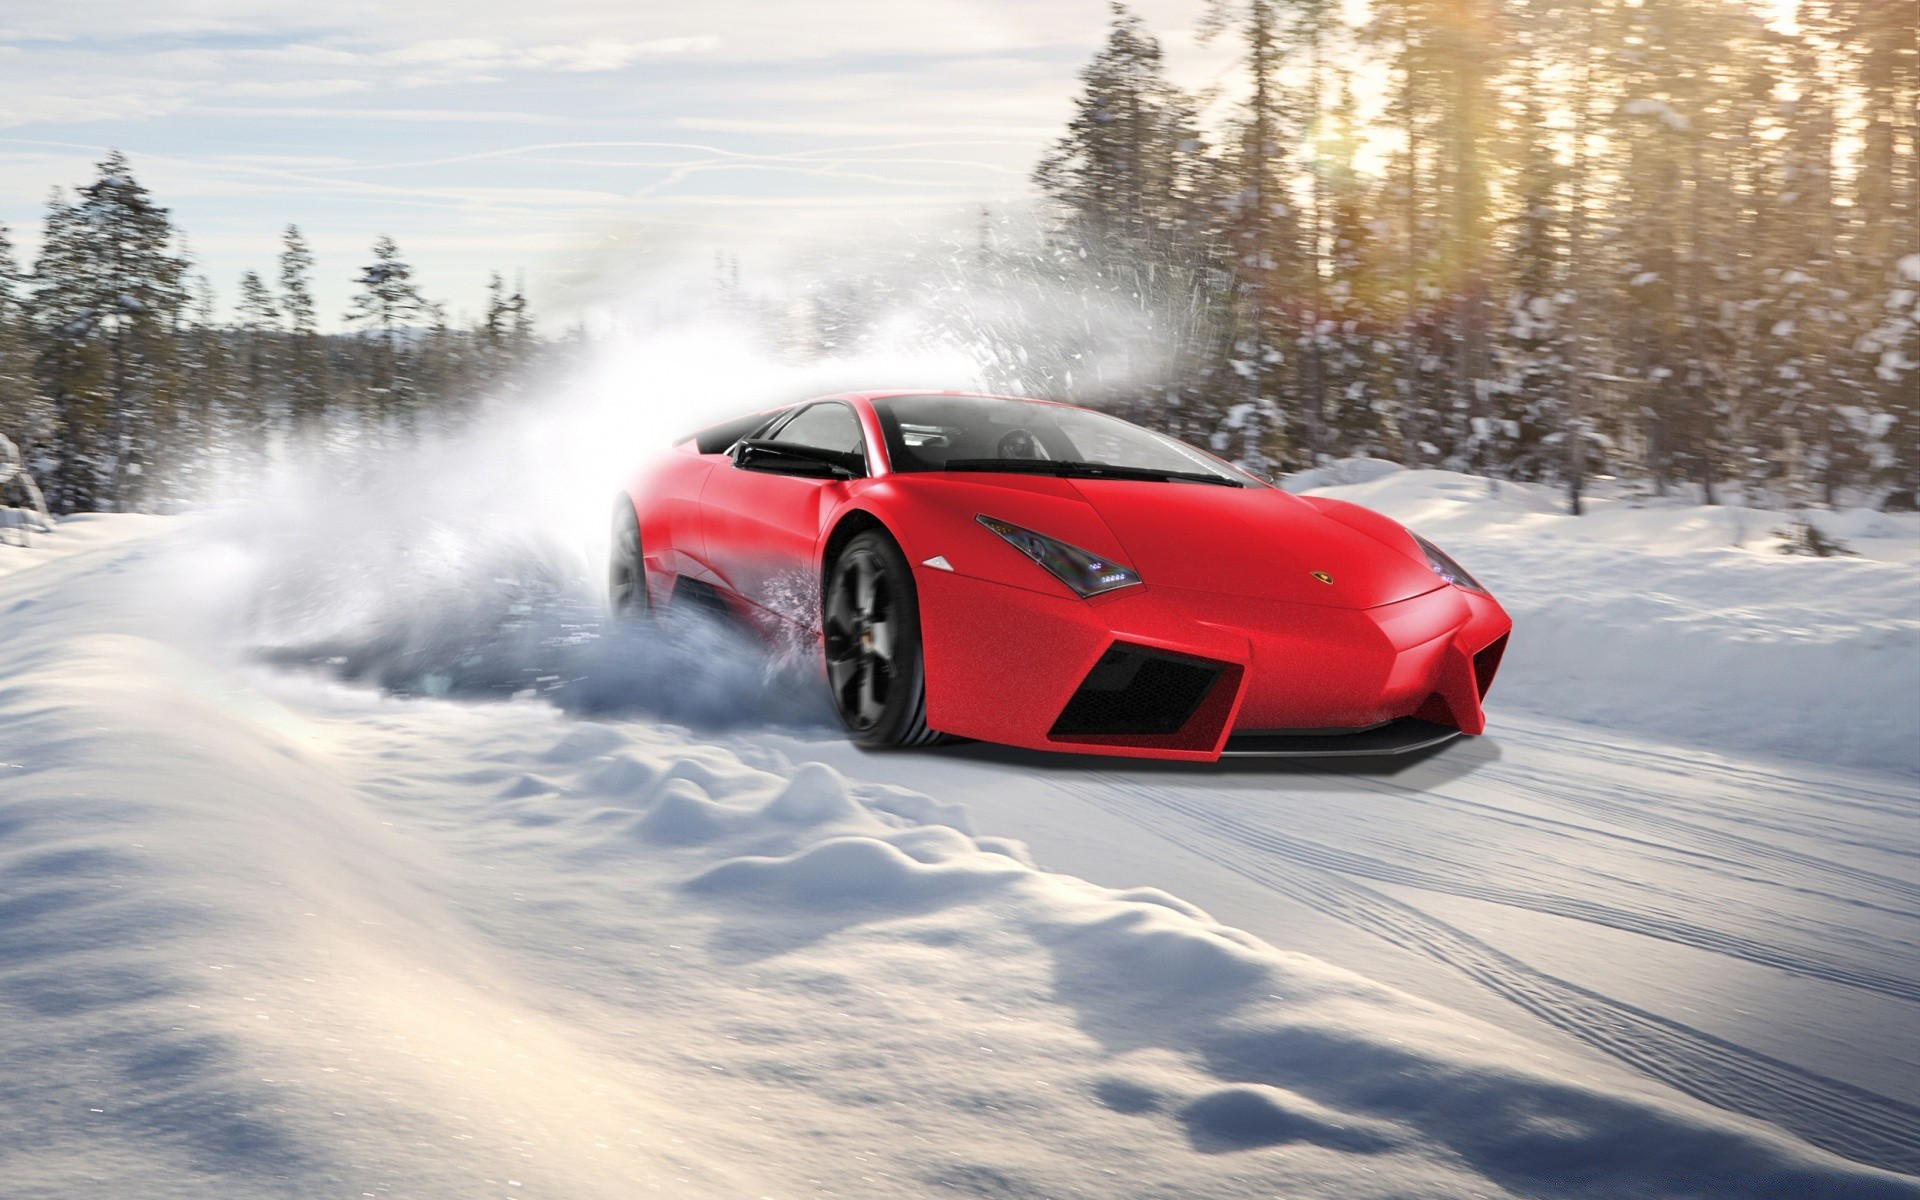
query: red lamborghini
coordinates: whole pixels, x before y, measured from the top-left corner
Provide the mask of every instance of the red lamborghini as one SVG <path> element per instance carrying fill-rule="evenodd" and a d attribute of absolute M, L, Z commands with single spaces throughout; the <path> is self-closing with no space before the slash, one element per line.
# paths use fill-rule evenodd
<path fill-rule="evenodd" d="M 1437 547 L 1375 512 L 1338 500 L 1294 496 L 1191 446 L 1098 412 L 1049 402 L 964 394 L 900 392 L 836 395 L 731 421 L 691 436 L 617 502 L 610 568 L 611 602 L 619 615 L 687 604 L 718 608 L 773 636 L 799 635 L 822 646 L 825 678 L 836 710 L 856 742 L 877 747 L 928 744 L 946 735 L 1039 749 L 1196 760 L 1232 755 L 1371 755 L 1404 752 L 1484 730 L 1483 703 L 1512 623 L 1486 589 Z"/>

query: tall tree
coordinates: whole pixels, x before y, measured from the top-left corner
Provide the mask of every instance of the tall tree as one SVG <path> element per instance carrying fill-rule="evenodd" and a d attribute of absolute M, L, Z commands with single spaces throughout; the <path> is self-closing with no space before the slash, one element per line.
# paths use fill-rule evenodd
<path fill-rule="evenodd" d="M 1125 323 L 1131 332 L 1093 363 L 1075 359 L 1082 347 L 1073 339 L 1025 349 L 1028 372 L 1063 380 L 1075 374 L 1074 397 L 1109 401 L 1102 388 L 1142 387 L 1189 413 L 1197 396 L 1169 393 L 1167 380 L 1202 380 L 1223 353 L 1211 325 L 1194 319 L 1195 300 L 1205 307 L 1203 276 L 1215 269 L 1211 174 L 1192 101 L 1166 80 L 1159 43 L 1124 5 L 1114 4 L 1106 42 L 1081 75 L 1082 86 L 1066 133 L 1041 161 L 1034 178 L 1056 217 L 1053 250 L 1066 258 L 1081 301 Z M 986 237 L 975 250 L 976 275 L 1003 269 L 1019 280 L 1045 276 L 1060 266 L 999 254 Z"/>
<path fill-rule="evenodd" d="M 242 373 L 242 385 L 235 396 L 237 425 L 248 456 L 257 458 L 265 452 L 269 428 L 275 417 L 286 367 L 281 329 L 282 315 L 274 295 L 257 273 L 249 270 L 241 277 L 234 330 Z"/>
<path fill-rule="evenodd" d="M 328 393 L 326 356 L 318 333 L 316 304 L 312 290 L 313 255 L 298 226 L 289 224 L 284 231 L 278 265 L 279 307 L 285 315 L 287 336 L 285 371 L 290 415 L 295 435 L 302 438 L 316 436 L 324 419 Z"/>
<path fill-rule="evenodd" d="M 157 502 L 164 498 L 149 495 L 148 479 L 172 451 L 179 380 L 171 365 L 177 321 L 185 305 L 184 260 L 175 251 L 169 215 L 134 178 L 128 161 L 117 150 L 98 166 L 97 178 L 69 202 L 57 194 L 52 202 L 35 272 L 34 300 L 44 331 L 39 359 L 42 384 L 55 404 L 62 442 L 51 498 L 64 510 Z"/>
<path fill-rule="evenodd" d="M 411 428 L 417 416 L 417 398 L 411 373 L 413 355 L 405 340 L 424 322 L 437 319 L 437 314 L 412 281 L 412 268 L 402 259 L 398 247 L 390 237 L 382 236 L 373 245 L 374 260 L 355 279 L 362 289 L 343 318 L 374 342 L 375 352 L 369 375 L 367 406 L 377 419 L 397 421 L 402 427 Z"/>
<path fill-rule="evenodd" d="M 1191 102 L 1166 80 L 1159 42 L 1146 32 L 1142 21 L 1122 4 L 1114 3 L 1106 42 L 1080 76 L 1082 87 L 1066 132 L 1036 168 L 1035 179 L 1042 192 L 1064 212 L 1067 226 L 1082 247 L 1118 261 L 1129 255 L 1163 256 L 1170 243 L 1192 235 L 1202 216 L 1196 204 L 1202 146 Z"/>
<path fill-rule="evenodd" d="M 1561 200 L 1564 172 L 1552 151 L 1538 98 L 1528 89 L 1520 96 L 1513 135 L 1519 146 L 1513 186 L 1517 206 L 1512 215 L 1504 328 L 1498 344 L 1503 362 L 1490 426 L 1475 433 L 1497 449 L 1500 474 L 1526 481 L 1557 476 L 1551 438 L 1566 431 L 1565 392 L 1568 384 L 1565 309 L 1567 265 L 1565 215 Z"/>
<path fill-rule="evenodd" d="M 1211 0 L 1201 27 L 1205 39 L 1231 29 L 1240 41 L 1250 91 L 1223 169 L 1234 188 L 1226 200 L 1226 239 L 1232 250 L 1236 305 L 1231 367 L 1243 384 L 1242 399 L 1230 407 L 1215 440 L 1216 449 L 1232 454 L 1251 471 L 1262 472 L 1293 457 L 1293 434 L 1283 401 L 1284 344 L 1297 336 L 1284 309 L 1287 285 L 1298 269 L 1297 221 L 1287 184 L 1291 157 L 1287 152 L 1299 129 L 1277 75 L 1285 55 L 1281 40 L 1282 8 L 1272 0 Z"/>
<path fill-rule="evenodd" d="M 1329 132 L 1317 140 L 1317 209 L 1325 207 L 1324 279 L 1314 306 L 1318 316 L 1314 333 L 1317 387 L 1306 399 L 1322 453 L 1381 455 L 1388 452 L 1382 418 L 1391 409 L 1393 380 L 1388 329 L 1383 321 L 1383 290 L 1393 268 L 1368 210 L 1374 195 L 1354 164 L 1364 131 L 1359 120 L 1351 81 L 1343 81 L 1339 102 L 1328 117 Z"/>
<path fill-rule="evenodd" d="M 40 435 L 29 336 L 29 327 L 25 290 L 26 282 L 21 273 L 7 229 L 0 223 L 0 435 L 9 438 L 30 455 Z"/>

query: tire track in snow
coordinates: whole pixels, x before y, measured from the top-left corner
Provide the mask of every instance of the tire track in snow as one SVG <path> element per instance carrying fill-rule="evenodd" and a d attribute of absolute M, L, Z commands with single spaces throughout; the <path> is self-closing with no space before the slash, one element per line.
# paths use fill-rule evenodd
<path fill-rule="evenodd" d="M 1883 781 L 1852 772 L 1846 776 L 1845 791 L 1833 790 L 1829 780 L 1800 777 L 1786 770 L 1727 761 L 1716 757 L 1709 764 L 1714 775 L 1725 782 L 1728 791 L 1746 797 L 1769 793 L 1795 799 L 1815 793 L 1828 808 L 1861 810 L 1880 820 L 1888 817 L 1908 821 L 1920 834 L 1920 813 L 1911 790 L 1888 790 Z M 1691 780 L 1699 778 L 1700 760 L 1660 750 L 1649 743 L 1636 742 L 1630 750 L 1607 740 L 1521 726 L 1502 732 L 1501 741 L 1549 755 L 1565 755 L 1571 746 L 1578 761 Z M 1781 819 L 1777 808 L 1749 806 L 1738 811 L 1702 810 L 1679 792 L 1670 797 L 1674 803 L 1714 818 L 1830 844 L 1841 844 L 1906 858 L 1920 858 L 1920 841 L 1911 846 L 1886 840 L 1872 831 L 1861 831 L 1835 818 L 1799 813 L 1808 824 L 1797 825 Z"/>
<path fill-rule="evenodd" d="M 1739 818 L 1728 818 L 1725 812 L 1708 809 L 1680 795 L 1648 788 L 1670 810 L 1662 812 L 1645 806 L 1600 797 L 1532 771 L 1524 771 L 1509 780 L 1512 786 L 1530 789 L 1535 796 L 1554 800 L 1625 825 L 1680 837 L 1707 850 L 1752 860 L 1811 869 L 1906 903 L 1920 903 L 1920 883 L 1815 853 L 1760 840 L 1747 834 L 1714 826 L 1715 819 L 1786 837 L 1848 847 L 1901 858 L 1913 857 L 1913 853 L 1882 831 L 1870 838 L 1841 836 L 1828 829 L 1813 831 L 1776 820 L 1762 820 L 1742 814 Z M 1768 800 L 1783 793 L 1756 788 L 1727 798 L 1728 805 L 1745 805 L 1749 812 L 1766 810 Z M 1909 797 L 1909 806 L 1920 806 L 1920 796 Z M 1912 831 L 1920 839 L 1920 825 Z"/>
<path fill-rule="evenodd" d="M 1759 841 L 1560 786 L 1530 773 L 1521 780 L 1507 782 L 1529 788 L 1532 796 L 1551 799 L 1630 829 L 1665 835 L 1664 841 L 1503 807 L 1438 789 L 1420 789 L 1378 779 L 1377 786 L 1408 801 L 1431 805 L 1436 801 L 1489 814 L 1495 819 L 1540 828 L 1567 831 L 1571 836 L 1629 843 L 1658 852 L 1716 864 L 1720 873 L 1736 879 L 1755 880 L 1752 864 L 1765 864 L 1847 881 L 1859 889 L 1851 893 L 1782 883 L 1774 877 L 1757 877 L 1769 884 L 1840 903 L 1872 909 L 1901 918 L 1920 920 L 1920 884 Z"/>
<path fill-rule="evenodd" d="M 1482 877 L 1391 862 L 1261 828 L 1168 793 L 1160 793 L 1157 802 L 1219 832 L 1225 841 L 1269 851 L 1276 857 L 1345 875 L 1422 889 L 1590 923 L 1767 966 L 1801 976 L 1920 1004 L 1920 980 L 1887 975 L 1804 950 L 1792 951 L 1731 932 L 1702 925 L 1657 909 L 1638 910 L 1593 900 L 1503 885 Z"/>
<path fill-rule="evenodd" d="M 1229 819 L 1209 819 L 1154 789 L 1107 775 L 1105 792 L 1092 797 L 1095 803 L 1222 868 L 1405 949 L 1436 959 L 1551 1025 L 1648 1076 L 1710 1105 L 1776 1124 L 1815 1145 L 1858 1162 L 1920 1175 L 1920 1108 L 1805 1070 L 1545 973 L 1413 907 L 1312 863 L 1290 859 L 1282 865 L 1245 852 L 1237 833 L 1256 833 Z"/>
<path fill-rule="evenodd" d="M 1217 832 L 1225 843 L 1268 850 L 1274 857 L 1340 874 L 1452 895 L 1594 924 L 1739 959 L 1810 978 L 1920 1004 L 1920 981 L 1865 970 L 1825 956 L 1790 951 L 1733 933 L 1704 926 L 1661 911 L 1641 911 L 1587 899 L 1506 886 L 1461 872 L 1436 870 L 1381 860 L 1256 826 L 1168 792 L 1155 793 L 1155 802 Z"/>

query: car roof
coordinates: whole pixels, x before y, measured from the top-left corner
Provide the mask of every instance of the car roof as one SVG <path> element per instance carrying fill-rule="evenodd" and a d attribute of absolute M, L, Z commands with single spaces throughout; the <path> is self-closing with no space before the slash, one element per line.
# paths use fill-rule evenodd
<path fill-rule="evenodd" d="M 905 396 L 938 396 L 1003 400 L 1061 407 L 1085 408 L 1085 406 L 1031 397 L 953 389 L 915 388 L 896 388 L 886 390 L 841 392 L 812 397 L 797 403 L 808 403 L 825 400 L 862 401 L 867 402 Z"/>

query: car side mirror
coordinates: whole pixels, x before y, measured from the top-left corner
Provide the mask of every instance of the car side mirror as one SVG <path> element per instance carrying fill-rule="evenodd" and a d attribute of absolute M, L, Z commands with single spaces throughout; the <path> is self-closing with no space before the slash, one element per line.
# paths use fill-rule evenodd
<path fill-rule="evenodd" d="M 733 449 L 733 462 L 737 468 L 806 478 L 849 479 L 863 477 L 866 473 L 864 455 L 796 444 L 759 439 L 747 439 L 738 443 Z"/>

